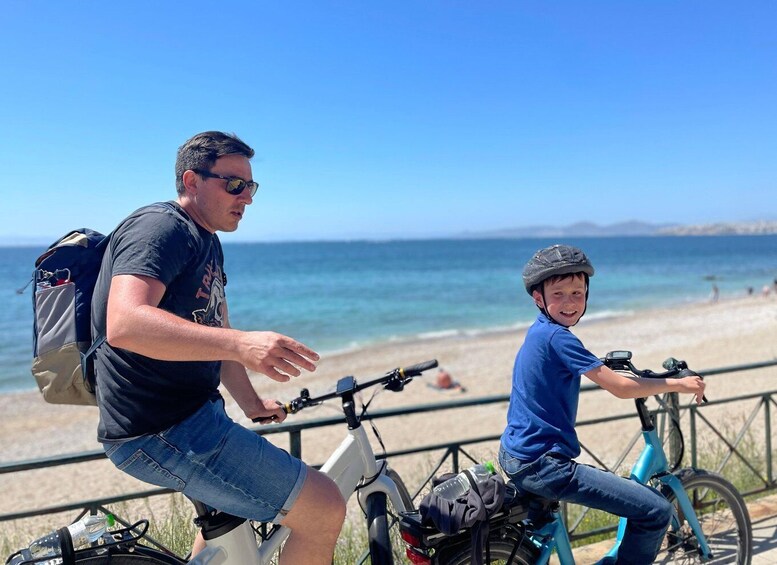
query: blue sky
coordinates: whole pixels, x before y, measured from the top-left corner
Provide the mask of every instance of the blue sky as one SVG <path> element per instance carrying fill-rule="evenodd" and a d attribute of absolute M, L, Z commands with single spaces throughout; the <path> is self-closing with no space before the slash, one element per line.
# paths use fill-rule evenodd
<path fill-rule="evenodd" d="M 142 204 L 174 197 L 173 166 L 177 147 L 191 135 L 209 128 L 235 132 L 256 149 L 252 172 L 262 186 L 237 233 L 225 235 L 225 241 L 416 237 L 536 225 L 565 225 L 582 220 L 608 224 L 630 219 L 684 223 L 776 219 L 777 158 L 777 3 L 700 1 L 392 2 L 139 1 L 127 2 L 6 0 L 0 20 L 0 191 L 0 242 L 49 241 L 72 228 L 87 226 L 107 232 L 123 217 Z"/>

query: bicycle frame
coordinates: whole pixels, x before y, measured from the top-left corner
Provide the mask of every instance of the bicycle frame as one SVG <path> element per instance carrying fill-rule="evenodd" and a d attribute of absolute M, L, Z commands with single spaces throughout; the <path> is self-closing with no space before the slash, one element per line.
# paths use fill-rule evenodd
<path fill-rule="evenodd" d="M 350 429 L 348 435 L 320 470 L 326 474 L 336 482 L 344 498 L 348 499 L 352 493 L 357 492 L 360 499 L 366 497 L 375 492 L 383 492 L 388 496 L 397 511 L 406 511 L 411 509 L 406 507 L 394 482 L 383 473 L 383 469 L 378 470 L 378 464 L 364 428 L 360 425 L 357 429 Z M 362 480 L 366 481 L 365 485 L 357 489 Z"/>
<path fill-rule="evenodd" d="M 648 430 L 643 430 L 643 438 L 646 444 L 642 452 L 632 468 L 631 479 L 645 485 L 653 477 L 673 490 L 684 517 L 695 534 L 701 553 L 707 558 L 711 558 L 710 549 L 692 505 L 680 481 L 676 475 L 668 472 L 668 465 L 661 441 L 654 427 Z M 619 524 L 615 545 L 607 556 L 616 556 L 625 531 L 627 520 L 621 517 Z M 681 524 L 677 515 L 673 515 L 671 527 L 678 528 Z M 644 408 L 644 401 L 641 402 Z"/>
<path fill-rule="evenodd" d="M 630 479 L 645 485 L 653 477 L 672 489 L 686 520 L 694 532 L 699 543 L 699 549 L 704 556 L 711 558 L 710 549 L 691 503 L 679 479 L 668 471 L 668 464 L 661 441 L 651 419 L 645 404 L 645 399 L 635 399 L 643 430 L 642 434 L 645 445 L 631 471 Z M 542 551 L 536 563 L 543 565 L 547 563 L 555 548 L 560 565 L 575 565 L 568 534 L 561 513 L 556 511 L 553 520 L 530 536 Z M 603 558 L 616 558 L 626 530 L 627 520 L 620 517 L 615 543 L 612 548 Z M 673 514 L 671 527 L 680 527 L 679 517 Z"/>

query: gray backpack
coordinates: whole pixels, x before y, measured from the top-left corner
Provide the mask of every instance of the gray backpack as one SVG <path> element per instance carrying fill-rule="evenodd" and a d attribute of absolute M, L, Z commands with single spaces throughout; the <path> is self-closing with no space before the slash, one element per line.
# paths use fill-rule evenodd
<path fill-rule="evenodd" d="M 94 375 L 91 357 L 105 338 L 101 337 L 93 342 L 91 334 L 91 307 L 92 295 L 109 237 L 86 227 L 69 233 L 52 244 L 36 261 L 33 276 L 33 361 L 31 371 L 46 402 L 62 404 L 96 405 L 94 390 Z"/>

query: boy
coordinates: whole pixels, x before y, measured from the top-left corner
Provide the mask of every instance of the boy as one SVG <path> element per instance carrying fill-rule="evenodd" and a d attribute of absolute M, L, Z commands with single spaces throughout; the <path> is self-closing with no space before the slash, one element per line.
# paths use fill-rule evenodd
<path fill-rule="evenodd" d="M 575 424 L 582 375 L 619 398 L 638 398 L 666 392 L 684 392 L 694 394 L 701 403 L 705 385 L 699 376 L 676 379 L 652 379 L 630 378 L 610 370 L 573 335 L 569 328 L 578 322 L 586 311 L 589 279 L 594 273 L 593 265 L 579 248 L 563 245 L 555 245 L 536 252 L 523 270 L 524 286 L 540 311 L 517 355 L 514 367 L 507 426 L 502 436 L 499 455 L 500 465 L 518 488 L 550 499 L 563 500 L 628 518 L 628 525 L 617 563 L 651 564 L 659 550 L 671 517 L 671 507 L 667 500 L 653 489 L 603 470 L 579 464 L 573 459 L 581 454 Z"/>

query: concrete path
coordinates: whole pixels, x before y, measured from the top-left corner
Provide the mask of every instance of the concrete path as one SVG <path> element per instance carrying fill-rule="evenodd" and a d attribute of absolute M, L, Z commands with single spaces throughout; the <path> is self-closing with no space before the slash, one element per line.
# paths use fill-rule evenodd
<path fill-rule="evenodd" d="M 754 544 L 754 556 L 752 561 L 752 565 L 773 565 L 777 564 L 777 496 L 772 496 L 758 501 L 758 505 L 749 505 L 753 530 Z"/>

